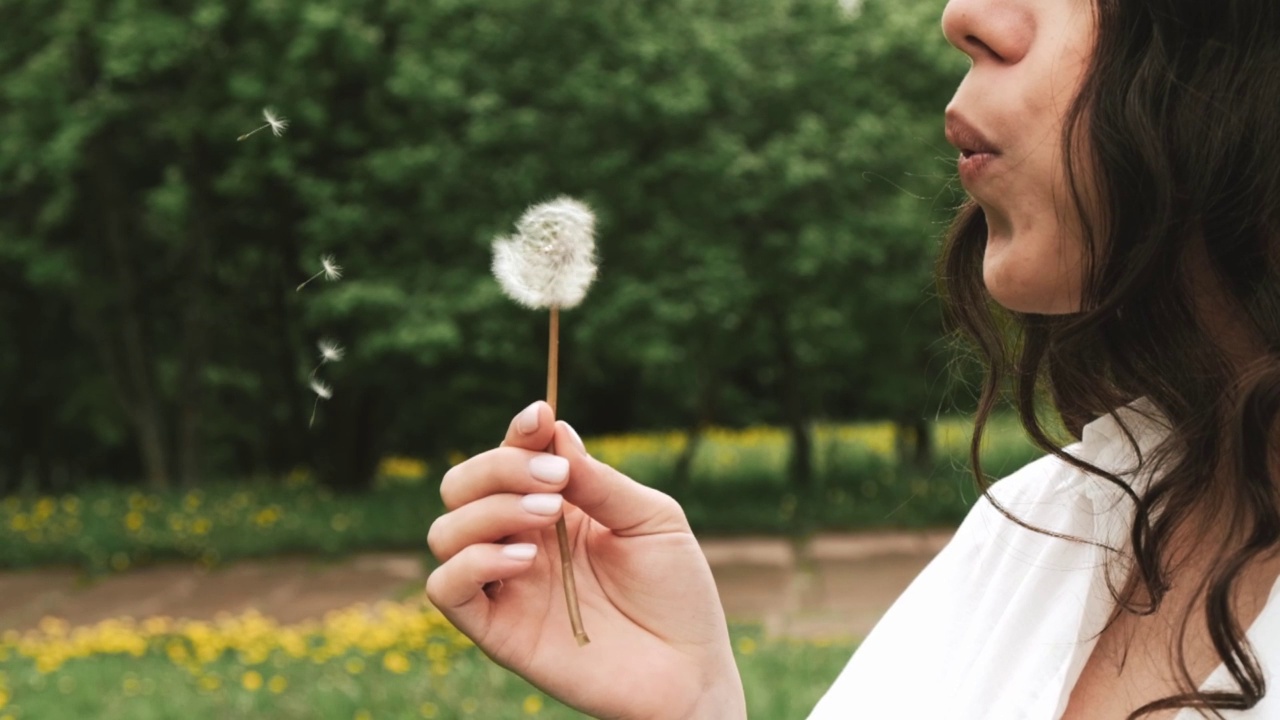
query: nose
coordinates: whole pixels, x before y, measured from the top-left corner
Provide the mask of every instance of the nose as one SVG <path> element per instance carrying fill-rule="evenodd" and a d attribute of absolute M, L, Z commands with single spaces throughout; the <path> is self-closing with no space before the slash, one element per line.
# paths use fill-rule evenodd
<path fill-rule="evenodd" d="M 949 43 L 970 57 L 973 63 L 992 62 L 1011 64 L 1018 62 L 1027 54 L 1035 33 L 1035 26 L 1032 14 L 1025 8 L 1026 0 L 949 0 L 943 12 L 942 23 L 943 32 Z"/>

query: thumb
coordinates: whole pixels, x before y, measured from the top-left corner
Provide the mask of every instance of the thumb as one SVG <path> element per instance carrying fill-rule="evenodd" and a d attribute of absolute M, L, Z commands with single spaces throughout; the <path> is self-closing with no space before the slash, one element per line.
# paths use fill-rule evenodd
<path fill-rule="evenodd" d="M 692 532 L 681 506 L 667 494 L 638 483 L 610 466 L 591 457 L 577 433 L 564 420 L 555 423 L 554 452 L 567 459 L 570 465 L 568 482 L 562 492 L 564 499 L 619 536 L 635 536 L 674 532 Z"/>

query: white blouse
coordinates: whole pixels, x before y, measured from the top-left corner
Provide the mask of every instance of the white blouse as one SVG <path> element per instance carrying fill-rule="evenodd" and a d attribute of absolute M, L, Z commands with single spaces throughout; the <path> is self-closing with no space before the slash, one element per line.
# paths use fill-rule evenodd
<path fill-rule="evenodd" d="M 1114 605 L 1105 581 L 1107 551 L 1088 544 L 1054 538 L 1022 528 L 1004 517 L 985 499 L 980 499 L 946 547 L 919 575 L 874 628 L 810 716 L 810 720 L 869 718 L 972 720 L 1057 720 L 1065 711 L 1069 696 Z M 1106 480 L 1093 477 L 1051 455 L 1041 458 L 992 486 L 991 492 L 1008 511 L 1032 525 L 1073 537 L 1095 539 L 1112 548 L 1127 549 L 1133 506 L 1125 494 Z M 1266 675 L 1268 693 L 1249 711 L 1221 711 L 1232 720 L 1280 719 L 1280 585 L 1277 581 L 1263 610 L 1246 634 Z M 1066 448 L 1070 454 L 1118 474 L 1140 495 L 1149 482 L 1135 470 L 1136 458 L 1122 429 L 1108 414 L 1084 427 L 1081 441 Z M 1144 400 L 1118 410 L 1145 455 L 1167 432 L 1167 426 L 1136 413 L 1135 408 L 1159 418 Z M 1201 689 L 1239 691 L 1221 664 Z M 1199 720 L 1200 714 L 1184 708 L 1176 720 Z"/>

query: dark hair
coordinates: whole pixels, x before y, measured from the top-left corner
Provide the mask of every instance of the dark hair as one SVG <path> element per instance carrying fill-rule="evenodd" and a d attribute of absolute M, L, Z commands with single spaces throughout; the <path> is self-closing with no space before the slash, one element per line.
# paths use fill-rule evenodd
<path fill-rule="evenodd" d="M 1280 3 L 1269 0 L 1096 0 L 1097 42 L 1090 66 L 1067 118 L 1062 144 L 1076 209 L 1082 217 L 1085 261 L 1081 311 L 1063 317 L 1018 313 L 999 308 L 983 288 L 982 261 L 987 233 L 984 214 L 971 200 L 961 208 L 939 261 L 939 282 L 950 326 L 975 345 L 987 368 L 978 407 L 970 460 L 982 491 L 993 503 L 978 455 L 985 422 L 1007 390 L 1029 436 L 1045 451 L 1119 486 L 1137 505 L 1132 533 L 1133 573 L 1123 588 L 1111 587 L 1119 612 L 1154 613 L 1169 587 L 1173 531 L 1201 512 L 1210 512 L 1226 531 L 1220 558 L 1194 591 L 1206 600 L 1206 618 L 1213 645 L 1240 692 L 1201 692 L 1190 676 L 1181 644 L 1192 611 L 1183 616 L 1176 655 L 1184 693 L 1151 702 L 1130 714 L 1131 720 L 1165 709 L 1192 707 L 1221 718 L 1220 710 L 1253 708 L 1267 691 L 1262 670 L 1230 605 L 1231 589 L 1248 563 L 1280 545 L 1280 497 L 1266 460 L 1280 403 L 1280 280 L 1273 246 L 1280 234 Z M 1109 413 L 1144 396 L 1162 413 L 1171 430 L 1165 442 L 1139 461 L 1155 480 L 1141 498 L 1119 477 L 1060 451 L 1039 416 L 1047 403 L 1075 439 L 1090 420 Z M 1206 323 L 1205 296 L 1192 291 L 1190 270 L 1198 264 L 1220 286 L 1219 313 L 1237 323 L 1251 346 L 1247 366 L 1213 340 L 1222 326 Z M 996 504 L 1011 521 L 1024 523 Z"/>

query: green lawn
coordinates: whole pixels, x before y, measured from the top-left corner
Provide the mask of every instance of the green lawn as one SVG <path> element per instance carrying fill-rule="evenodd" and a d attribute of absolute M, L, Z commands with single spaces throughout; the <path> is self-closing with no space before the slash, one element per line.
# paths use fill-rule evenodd
<path fill-rule="evenodd" d="M 313 652 L 322 645 L 314 636 L 301 656 L 286 650 L 288 629 L 261 630 L 257 640 L 243 627 L 222 637 L 230 646 L 200 663 L 198 656 L 208 639 L 191 642 L 189 634 L 150 634 L 140 655 L 97 652 L 40 670 L 40 660 L 18 656 L 11 646 L 6 660 L 0 662 L 0 720 L 92 718 L 100 720 L 223 720 L 227 718 L 286 720 L 362 720 L 416 718 L 482 718 L 486 720 L 582 717 L 490 662 L 478 650 L 459 642 L 454 630 L 438 626 L 423 635 L 410 633 L 408 624 L 392 630 L 383 622 L 386 643 L 351 647 L 331 656 Z M 763 640 L 758 627 L 740 627 L 732 632 L 752 717 L 773 719 L 804 718 L 842 668 L 854 647 L 850 644 Z M 115 643 L 147 633 L 116 629 Z M 254 655 L 255 642 L 262 643 L 266 634 L 270 653 Z"/>
<path fill-rule="evenodd" d="M 93 573 L 116 572 L 166 559 L 189 560 L 212 567 L 234 559 L 296 553 L 336 556 L 358 551 L 391 550 L 424 551 L 427 527 L 442 510 L 437 487 L 443 469 L 412 458 L 392 457 L 383 462 L 382 480 L 373 491 L 342 497 L 315 485 L 301 471 L 279 482 L 219 482 L 192 491 L 146 492 L 114 486 L 89 487 L 61 497 L 15 496 L 0 499 L 0 568 L 75 566 Z M 712 431 L 698 448 L 689 485 L 671 487 L 671 469 L 686 439 L 679 433 L 650 433 L 588 439 L 589 450 L 639 480 L 671 492 L 682 503 L 697 534 L 802 534 L 813 531 L 935 527 L 958 524 L 977 496 L 967 465 L 966 443 L 971 431 L 964 420 L 940 420 L 934 427 L 935 461 L 933 468 L 900 467 L 896 459 L 894 427 L 884 422 L 814 427 L 814 498 L 801 498 L 785 478 L 789 437 L 776 427 Z M 1041 454 L 1026 442 L 1014 417 L 994 418 L 984 462 L 989 476 L 1000 477 Z"/>

